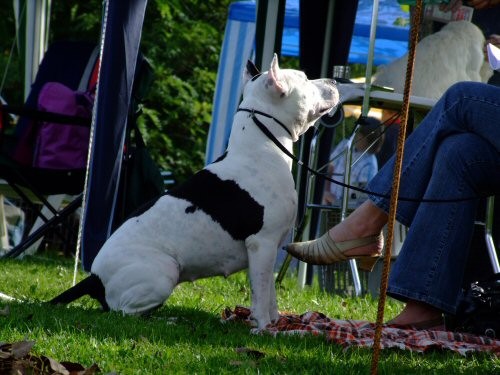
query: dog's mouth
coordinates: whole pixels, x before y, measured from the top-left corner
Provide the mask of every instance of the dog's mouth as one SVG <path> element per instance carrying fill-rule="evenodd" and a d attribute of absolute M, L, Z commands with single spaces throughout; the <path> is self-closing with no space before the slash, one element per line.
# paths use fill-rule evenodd
<path fill-rule="evenodd" d="M 325 108 L 324 113 L 321 114 L 326 115 L 324 114 L 328 115 L 329 117 L 333 117 L 337 111 L 338 107 L 339 107 L 338 104 L 331 107 Z"/>
<path fill-rule="evenodd" d="M 319 109 L 320 116 L 327 115 L 331 117 L 332 116 L 336 113 L 338 106 L 339 105 L 332 105 L 334 106 L 329 105 L 331 106 L 326 106 Z"/>
<path fill-rule="evenodd" d="M 333 116 L 337 109 L 338 105 L 334 105 L 333 102 L 331 104 L 325 105 L 321 107 L 317 106 L 315 110 L 310 112 L 309 116 L 309 120 L 312 120 L 317 119 L 326 115 L 327 116 Z"/>
<path fill-rule="evenodd" d="M 314 121 L 320 118 L 325 117 L 331 117 L 336 113 L 338 106 L 336 105 L 326 105 L 328 106 L 318 107 L 309 113 L 309 121 Z"/>

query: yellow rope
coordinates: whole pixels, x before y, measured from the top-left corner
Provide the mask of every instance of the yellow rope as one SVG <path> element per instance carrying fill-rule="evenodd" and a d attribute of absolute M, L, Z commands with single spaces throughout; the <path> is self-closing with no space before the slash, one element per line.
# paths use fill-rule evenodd
<path fill-rule="evenodd" d="M 384 318 L 384 313 L 391 256 L 391 251 L 393 242 L 397 203 L 404 148 L 404 142 L 406 138 L 406 130 L 408 121 L 409 101 L 415 58 L 416 48 L 422 16 L 423 4 L 423 0 L 417 0 L 411 24 L 410 40 L 404 91 L 402 109 L 402 122 L 399 131 L 395 162 L 389 213 L 388 218 L 388 229 L 380 288 L 376 325 L 373 347 L 371 370 L 371 374 L 377 374 L 380 350 L 380 344 L 382 327 Z"/>

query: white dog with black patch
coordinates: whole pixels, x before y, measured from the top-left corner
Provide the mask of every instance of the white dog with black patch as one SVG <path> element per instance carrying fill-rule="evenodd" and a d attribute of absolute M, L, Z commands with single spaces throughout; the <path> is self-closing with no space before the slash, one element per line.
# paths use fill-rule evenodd
<path fill-rule="evenodd" d="M 245 72 L 245 83 L 242 101 L 234 119 L 227 150 L 225 154 L 181 185 L 169 191 L 143 213 L 129 219 L 115 231 L 105 243 L 94 260 L 89 277 L 52 300 L 51 303 L 68 303 L 86 294 L 98 299 L 105 308 L 129 314 L 142 314 L 161 306 L 179 283 L 217 275 L 227 276 L 248 267 L 252 293 L 252 318 L 260 329 L 278 318 L 273 270 L 278 248 L 294 224 L 297 207 L 297 197 L 291 172 L 291 160 L 271 138 L 274 138 L 290 152 L 295 141 L 323 115 L 331 111 L 339 103 L 339 95 L 334 81 L 327 79 L 308 80 L 303 72 L 290 69 L 280 69 L 275 54 L 269 71 L 260 74 L 250 62 Z M 264 135 L 266 130 L 270 132 L 271 136 Z"/>

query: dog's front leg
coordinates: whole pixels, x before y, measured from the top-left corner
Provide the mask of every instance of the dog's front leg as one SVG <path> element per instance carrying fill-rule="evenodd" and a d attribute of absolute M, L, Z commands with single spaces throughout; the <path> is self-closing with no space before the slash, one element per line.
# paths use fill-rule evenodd
<path fill-rule="evenodd" d="M 273 241 L 262 238 L 257 235 L 253 235 L 246 239 L 249 267 L 249 272 L 252 294 L 252 313 L 251 317 L 257 324 L 257 329 L 263 329 L 273 320 L 277 319 L 278 314 L 274 284 L 273 269 L 277 254 L 277 243 Z M 270 302 L 271 298 L 275 301 Z M 270 314 L 271 308 L 273 310 Z"/>

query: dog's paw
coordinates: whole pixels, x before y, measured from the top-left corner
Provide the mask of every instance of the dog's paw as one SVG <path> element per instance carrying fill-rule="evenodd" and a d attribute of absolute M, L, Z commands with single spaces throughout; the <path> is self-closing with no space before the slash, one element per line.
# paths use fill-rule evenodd
<path fill-rule="evenodd" d="M 263 334 L 267 332 L 265 328 L 252 328 L 250 331 L 251 334 L 259 335 Z"/>
<path fill-rule="evenodd" d="M 257 328 L 259 326 L 258 323 L 257 319 L 256 319 L 251 316 L 250 315 L 249 321 L 250 325 L 252 328 L 253 329 Z"/>
<path fill-rule="evenodd" d="M 279 317 L 279 313 L 277 309 L 276 310 L 272 310 L 270 313 L 270 319 L 272 323 L 276 323 L 278 321 Z"/>
<path fill-rule="evenodd" d="M 262 329 L 266 328 L 270 323 L 271 325 L 271 321 L 268 316 L 264 317 L 258 317 L 253 313 L 252 313 L 249 318 L 251 327 L 253 327 L 257 329 Z"/>

